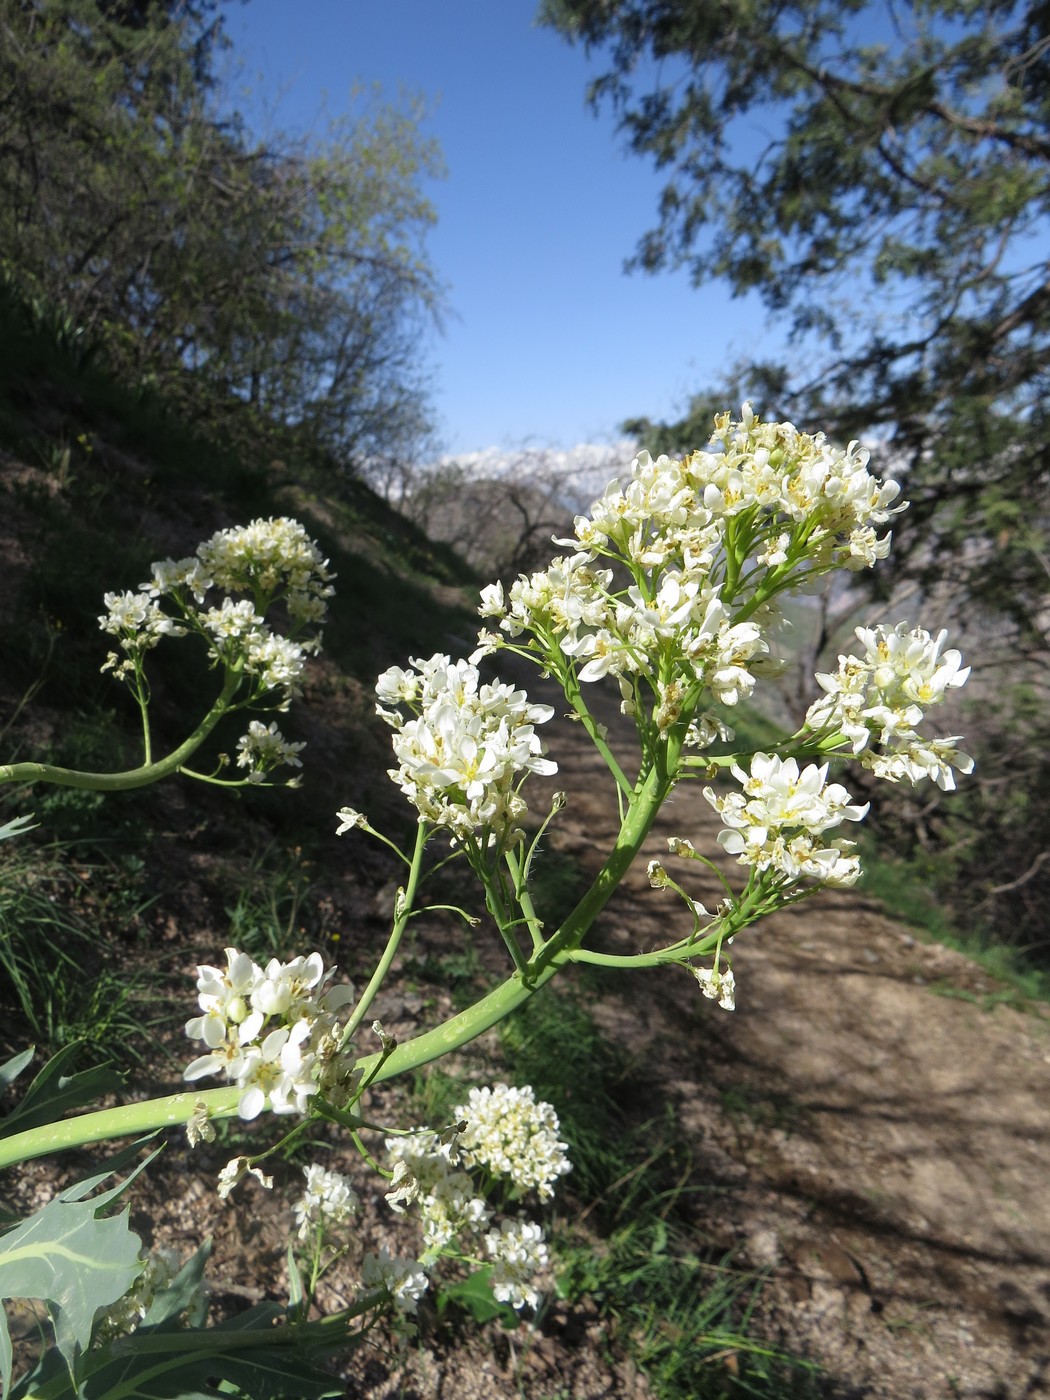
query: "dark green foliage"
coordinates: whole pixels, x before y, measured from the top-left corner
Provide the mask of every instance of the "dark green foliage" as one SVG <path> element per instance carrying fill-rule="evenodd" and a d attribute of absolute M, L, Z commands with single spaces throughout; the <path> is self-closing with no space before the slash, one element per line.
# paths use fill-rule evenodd
<path fill-rule="evenodd" d="M 995 603 L 1029 631 L 1047 579 L 1031 552 L 1042 536 L 1050 472 L 1050 440 L 1045 407 L 1050 379 L 1050 280 L 1045 226 L 1050 210 L 1050 72 L 1045 42 L 1048 11 L 1043 0 L 960 6 L 952 0 L 914 0 L 892 10 L 881 0 L 778 5 L 690 0 L 549 0 L 544 13 L 568 36 L 603 52 L 610 69 L 591 86 L 591 99 L 613 104 L 630 147 L 667 173 L 658 226 L 643 238 L 632 264 L 649 271 L 685 263 L 697 284 L 716 276 L 738 293 L 756 289 L 771 311 L 786 314 L 805 368 L 763 367 L 755 394 L 766 413 L 785 413 L 844 438 L 875 430 L 891 433 L 913 506 L 900 531 L 902 546 L 940 572 L 948 564 Z M 638 65 L 650 57 L 663 64 L 653 86 Z M 697 403 L 692 414 L 706 420 L 708 403 Z M 1004 504 L 1017 515 L 1004 531 Z"/>

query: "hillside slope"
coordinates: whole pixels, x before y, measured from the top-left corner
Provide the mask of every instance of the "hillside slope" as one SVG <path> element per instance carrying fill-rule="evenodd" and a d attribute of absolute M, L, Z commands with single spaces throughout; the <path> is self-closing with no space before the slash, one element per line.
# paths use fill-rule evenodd
<path fill-rule="evenodd" d="M 96 625 L 104 591 L 136 586 L 153 558 L 184 555 L 216 529 L 260 515 L 295 514 L 320 541 L 339 578 L 326 647 L 285 730 L 306 743 L 302 789 L 226 793 L 182 779 L 105 800 L 61 790 L 10 791 L 1 815 L 35 809 L 41 829 L 3 852 L 0 952 L 41 939 L 56 955 L 36 965 L 54 1013 L 31 1025 L 14 980 L 0 982 L 5 1049 L 86 1036 L 88 1056 L 115 1052 L 138 1092 L 179 1082 L 195 964 L 216 961 L 229 941 L 286 956 L 318 947 L 356 979 L 367 976 L 384 938 L 397 868 L 359 835 L 337 841 L 333 813 L 345 804 L 366 809 L 380 827 L 412 824 L 385 772 L 390 749 L 372 714 L 374 674 L 408 656 L 468 647 L 475 627 L 466 570 L 356 484 L 333 490 L 266 451 L 255 464 L 238 463 L 30 331 L 12 324 L 0 354 L 0 549 L 6 564 L 0 618 L 5 665 L 0 679 L 5 755 L 106 768 L 136 761 L 136 713 L 100 665 L 108 648 Z M 1045 1170 L 1047 1131 L 1041 1101 L 1050 1049 L 1046 1020 L 979 1002 L 986 985 L 975 966 L 891 923 L 862 891 L 823 896 L 742 935 L 735 950 L 740 1009 L 723 1014 L 678 970 L 587 979 L 581 995 L 645 1087 L 622 1111 L 636 1130 L 670 1110 L 680 1131 L 681 1180 L 696 1248 L 768 1275 L 758 1311 L 765 1334 L 824 1368 L 818 1393 L 844 1400 L 1016 1400 L 1050 1393 L 1050 1209 Z M 589 1311 L 556 1305 L 522 1343 L 480 1334 L 456 1346 L 439 1332 L 399 1364 L 355 1363 L 347 1373 L 348 1396 L 625 1398 L 656 1393 L 622 1359 L 633 1344 L 594 1303 Z M 288 1192 L 254 1196 L 248 1225 L 214 1197 L 214 1176 L 245 1130 L 235 1123 L 211 1150 L 172 1142 L 135 1205 L 183 1253 L 213 1232 L 218 1306 L 281 1289 Z M 461 922 L 423 917 L 376 1010 L 390 1030 L 406 1037 L 452 1011 L 457 979 L 468 982 L 501 948 L 467 948 Z M 549 735 L 570 800 L 549 841 L 569 870 L 592 871 L 613 832 L 608 775 L 573 725 Z M 677 910 L 667 892 L 649 889 L 641 862 L 602 921 L 604 947 L 626 953 L 661 942 Z M 176 650 L 158 672 L 156 704 L 161 738 L 175 744 L 210 681 L 205 669 L 184 666 Z M 663 855 L 670 832 L 713 845 L 715 818 L 694 787 L 683 787 L 662 816 L 650 853 Z M 38 1202 L 78 1167 L 66 1160 L 32 1165 L 14 1189 L 23 1204 Z M 361 1176 L 369 1202 L 361 1233 L 382 1239 L 391 1227 L 359 1162 L 333 1137 L 330 1161 Z M 499 1078 L 513 1069 L 493 1035 L 456 1062 L 466 1076 Z M 577 1074 L 558 1063 L 548 1092 L 568 1115 Z M 733 1395 L 734 1354 L 718 1360 L 710 1395 Z M 618 743 L 626 740 L 614 700 L 605 717 Z M 576 1199 L 578 1216 L 598 1220 L 591 1201 Z M 699 885 L 690 892 L 714 905 L 719 893 Z"/>

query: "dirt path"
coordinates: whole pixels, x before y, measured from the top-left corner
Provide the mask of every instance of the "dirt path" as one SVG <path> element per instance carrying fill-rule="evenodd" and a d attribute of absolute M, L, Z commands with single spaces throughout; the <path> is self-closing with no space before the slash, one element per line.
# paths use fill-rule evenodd
<path fill-rule="evenodd" d="M 1045 1091 L 1050 1071 L 1050 1027 L 1045 1019 L 938 993 L 946 989 L 978 994 L 987 983 L 979 968 L 944 947 L 923 945 L 864 896 L 861 890 L 823 894 L 740 935 L 734 950 L 738 1010 L 727 1014 L 699 996 L 694 980 L 677 969 L 630 975 L 629 995 L 612 996 L 596 1010 L 607 1032 L 648 1057 L 663 1091 L 679 1102 L 684 1129 L 694 1138 L 697 1167 L 718 1188 L 715 1237 L 770 1274 L 763 1304 L 766 1325 L 788 1346 L 821 1362 L 829 1376 L 829 1394 L 845 1397 L 994 1397 L 998 1400 L 1050 1395 L 1050 1195 Z M 587 865 L 601 858 L 616 804 L 601 761 L 572 725 L 549 738 L 571 800 L 552 842 Z M 640 860 L 604 920 L 596 945 L 611 951 L 640 951 L 664 941 L 683 922 L 674 893 L 650 889 Z M 651 842 L 651 855 L 665 857 L 667 835 L 684 835 L 705 851 L 713 850 L 718 819 L 691 783 L 666 804 Z M 713 876 L 708 884 L 682 879 L 711 908 L 720 896 Z M 704 875 L 696 863 L 672 862 L 676 875 Z M 608 715 L 617 743 L 624 728 Z"/>

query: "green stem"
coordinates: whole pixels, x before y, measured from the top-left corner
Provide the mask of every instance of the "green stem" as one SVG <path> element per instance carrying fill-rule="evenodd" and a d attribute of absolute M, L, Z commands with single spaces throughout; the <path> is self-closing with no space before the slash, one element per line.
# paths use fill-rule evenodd
<path fill-rule="evenodd" d="M 544 945 L 542 930 L 543 925 L 537 914 L 530 894 L 526 886 L 524 868 L 519 862 L 515 853 L 508 849 L 505 853 L 505 859 L 514 884 L 514 894 L 531 934 L 534 953 L 538 953 Z"/>
<path fill-rule="evenodd" d="M 405 892 L 384 952 L 346 1026 L 342 1039 L 344 1047 L 348 1043 L 365 1017 L 389 970 L 412 912 L 412 908 L 420 879 L 423 853 L 429 833 L 425 823 L 419 823 Z"/>
<path fill-rule="evenodd" d="M 660 760 L 638 784 L 614 846 L 592 885 L 559 929 L 529 963 L 524 974 L 517 972 L 474 1004 L 442 1024 L 398 1046 L 385 1059 L 378 1053 L 357 1062 L 363 1076 L 379 1082 L 399 1076 L 454 1051 L 501 1021 L 567 965 L 637 855 L 671 786 L 677 761 L 677 746 L 670 742 Z M 29 1130 L 0 1140 L 0 1168 L 42 1155 L 113 1138 L 144 1133 L 168 1126 L 185 1125 L 197 1104 L 203 1101 L 214 1119 L 235 1116 L 241 1092 L 236 1085 L 201 1092 L 190 1090 L 169 1097 L 106 1109 Z M 422 837 L 417 837 L 417 853 L 403 911 L 383 957 L 382 971 L 389 966 L 405 923 L 421 861 Z M 382 979 L 378 968 L 354 1014 L 358 1025 Z"/>
<path fill-rule="evenodd" d="M 530 963 L 525 978 L 517 973 L 464 1011 L 435 1028 L 399 1045 L 375 1078 L 379 1082 L 408 1072 L 451 1052 L 491 1028 L 524 1003 L 568 963 L 636 857 L 672 784 L 666 765 L 662 764 L 651 769 L 636 791 L 613 848 L 590 889 L 562 925 Z"/>
<path fill-rule="evenodd" d="M 0 1168 L 41 1156 L 119 1137 L 148 1133 L 164 1127 L 185 1126 L 198 1103 L 204 1103 L 212 1120 L 236 1115 L 241 1093 L 239 1086 L 231 1085 L 219 1089 L 201 1090 L 191 1088 L 169 1096 L 105 1109 L 33 1128 L 0 1139 Z"/>
<path fill-rule="evenodd" d="M 226 713 L 242 679 L 239 671 L 228 670 L 221 693 L 208 713 L 188 738 L 164 758 L 124 772 L 112 773 L 83 772 L 43 763 L 29 762 L 0 765 L 0 784 L 10 782 L 30 783 L 40 781 L 83 789 L 106 792 L 129 790 L 150 784 L 177 772 L 181 766 L 200 746 Z"/>
<path fill-rule="evenodd" d="M 573 671 L 569 668 L 561 679 L 566 697 L 582 723 L 588 735 L 601 755 L 621 791 L 630 797 L 632 791 L 632 786 L 599 730 L 598 725 L 584 701 L 580 685 Z"/>
<path fill-rule="evenodd" d="M 581 948 L 574 951 L 570 956 L 573 962 L 623 969 L 656 967 L 680 960 L 677 954 L 664 949 L 651 954 L 625 955 L 615 955 Z"/>
<path fill-rule="evenodd" d="M 148 711 L 148 701 L 142 692 L 141 681 L 136 693 L 136 698 L 140 711 L 143 734 L 143 756 L 144 766 L 150 766 L 152 762 L 152 742 Z"/>

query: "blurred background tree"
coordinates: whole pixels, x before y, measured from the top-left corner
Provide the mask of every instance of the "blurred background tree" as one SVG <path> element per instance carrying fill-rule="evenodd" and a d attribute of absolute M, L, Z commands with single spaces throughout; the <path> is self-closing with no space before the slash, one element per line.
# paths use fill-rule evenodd
<path fill-rule="evenodd" d="M 117 372 L 145 386 L 157 386 L 209 430 L 247 440 L 290 433 L 299 446 L 331 454 L 350 475 L 387 456 L 412 457 L 428 430 L 424 374 L 419 359 L 420 323 L 435 315 L 441 297 L 422 244 L 435 213 L 420 191 L 420 179 L 439 170 L 438 152 L 419 136 L 417 110 L 389 108 L 362 93 L 357 117 L 337 122 L 322 139 L 254 141 L 237 118 L 221 116 L 216 99 L 216 59 L 224 45 L 221 18 L 211 0 L 147 5 L 143 0 L 0 0 L 0 271 L 19 296 L 60 319 L 83 347 L 104 355 Z"/>
<path fill-rule="evenodd" d="M 758 408 L 837 437 L 882 440 L 881 458 L 914 504 L 895 529 L 895 586 L 937 604 L 985 678 L 978 707 L 962 720 L 980 762 L 980 781 L 951 803 L 913 808 L 897 839 L 930 859 L 930 874 L 972 919 L 974 910 L 999 935 L 1050 957 L 1043 912 L 1050 897 L 1050 690 L 1050 412 L 1050 5 L 1044 0 L 786 0 L 544 0 L 544 20 L 606 60 L 607 71 L 589 86 L 592 104 L 612 103 L 628 146 L 667 173 L 655 227 L 642 238 L 629 266 L 649 272 L 685 265 L 696 283 L 723 278 L 738 295 L 754 291 L 787 326 L 789 363 L 757 360 L 726 375 L 735 399 L 751 394 Z M 726 396 L 701 391 L 676 424 L 636 417 L 624 426 L 658 450 L 683 450 L 706 438 L 710 410 Z M 822 641 L 844 641 L 828 627 Z"/>

